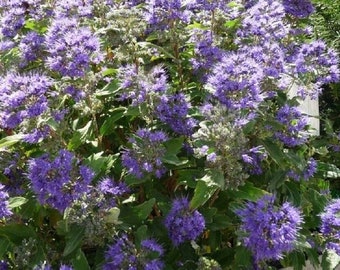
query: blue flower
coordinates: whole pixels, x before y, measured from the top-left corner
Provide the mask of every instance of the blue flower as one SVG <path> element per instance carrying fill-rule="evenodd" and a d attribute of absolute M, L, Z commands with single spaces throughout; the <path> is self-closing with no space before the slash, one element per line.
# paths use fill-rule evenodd
<path fill-rule="evenodd" d="M 281 207 L 275 207 L 274 204 L 275 197 L 273 196 L 266 195 L 255 202 L 247 202 L 243 209 L 236 210 L 236 214 L 240 217 L 242 223 L 240 229 L 242 233 L 241 239 L 243 243 L 253 254 L 254 260 L 257 262 L 275 259 L 280 259 L 283 257 L 283 253 L 292 251 L 298 235 L 298 231 L 302 222 L 300 211 L 294 207 L 289 202 L 285 202 Z"/>
<path fill-rule="evenodd" d="M 165 219 L 165 225 L 168 231 L 168 234 L 174 245 L 177 246 L 186 241 L 190 241 L 195 240 L 202 234 L 205 228 L 205 222 L 204 218 L 201 213 L 196 210 L 191 210 L 189 206 L 189 202 L 187 198 L 184 197 L 173 200 L 172 207 Z"/>

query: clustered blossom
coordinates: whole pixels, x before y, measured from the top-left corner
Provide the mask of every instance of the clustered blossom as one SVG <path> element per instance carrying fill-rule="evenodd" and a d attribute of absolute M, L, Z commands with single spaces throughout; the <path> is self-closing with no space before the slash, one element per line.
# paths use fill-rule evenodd
<path fill-rule="evenodd" d="M 46 154 L 40 157 L 29 160 L 28 177 L 31 182 L 33 191 L 36 193 L 38 199 L 41 204 L 47 204 L 54 208 L 55 208 L 62 212 L 76 200 L 88 191 L 88 187 L 94 176 L 94 174 L 92 170 L 86 166 L 80 165 L 79 161 L 75 158 L 74 154 L 66 150 L 61 149 L 53 161 L 48 154 Z"/>
<path fill-rule="evenodd" d="M 172 207 L 165 219 L 165 225 L 168 231 L 168 234 L 174 245 L 177 246 L 187 241 L 195 241 L 203 232 L 205 228 L 205 220 L 201 213 L 196 210 L 191 210 L 189 204 L 188 198 L 183 197 L 175 199 L 172 203 Z"/>
<path fill-rule="evenodd" d="M 37 33 L 33 31 L 29 31 L 21 40 L 19 46 L 20 51 L 23 62 L 22 64 L 21 62 L 21 66 L 25 66 L 29 63 L 36 60 L 40 55 L 42 53 L 43 45 L 45 38 Z"/>
<path fill-rule="evenodd" d="M 168 138 L 164 132 L 160 131 L 153 131 L 146 129 L 138 129 L 135 137 L 130 137 L 129 141 L 132 145 L 132 149 L 127 149 L 123 152 L 122 157 L 122 162 L 124 166 L 128 169 L 128 172 L 138 178 L 142 178 L 146 174 L 151 173 L 155 174 L 158 179 L 166 172 L 166 168 L 163 164 L 162 159 L 165 154 L 165 148 L 163 144 Z"/>
<path fill-rule="evenodd" d="M 161 30 L 169 28 L 169 21 L 179 20 L 188 23 L 192 13 L 182 7 L 184 1 L 180 0 L 145 0 L 145 9 L 144 13 L 145 19 L 151 27 L 153 29 L 161 29 Z"/>
<path fill-rule="evenodd" d="M 317 80 L 317 82 L 325 84 L 338 81 L 340 77 L 340 72 L 338 66 L 338 57 L 336 52 L 332 49 L 327 48 L 326 43 L 320 40 L 315 40 L 315 41 L 308 43 L 303 44 L 299 47 L 295 49 L 296 53 L 289 57 L 295 69 L 294 72 L 299 75 L 309 74 L 313 74 Z"/>
<path fill-rule="evenodd" d="M 8 203 L 9 196 L 7 192 L 5 191 L 4 190 L 5 186 L 1 184 L 0 185 L 0 218 L 4 218 L 10 216 L 12 213 L 10 209 L 9 208 L 9 201 Z"/>
<path fill-rule="evenodd" d="M 310 0 L 283 0 L 282 3 L 284 7 L 285 11 L 285 12 L 298 18 L 303 18 L 307 17 L 314 12 L 314 8 Z"/>
<path fill-rule="evenodd" d="M 80 26 L 75 18 L 59 18 L 53 20 L 46 34 L 46 42 L 45 42 L 48 54 L 46 61 L 46 65 L 52 70 L 58 72 L 63 76 L 76 77 L 83 77 L 88 70 L 89 70 L 92 63 L 97 64 L 101 61 L 102 55 L 100 51 L 100 45 L 99 40 L 93 32 L 87 26 Z"/>
<path fill-rule="evenodd" d="M 97 191 L 97 199 L 99 199 L 98 205 L 102 210 L 106 209 L 107 210 L 112 207 L 116 206 L 116 201 L 117 197 L 119 197 L 130 192 L 130 190 L 128 186 L 123 182 L 117 182 L 107 177 L 98 182 L 98 183 L 96 187 Z"/>
<path fill-rule="evenodd" d="M 132 106 L 136 106 L 144 102 L 151 102 L 153 98 L 153 95 L 163 93 L 168 89 L 167 78 L 166 72 L 162 66 L 156 66 L 152 69 L 147 74 L 142 70 L 137 70 L 137 67 L 134 65 L 128 65 L 120 67 L 117 75 L 122 93 L 119 98 L 120 100 L 124 100 L 128 99 L 132 101 Z"/>
<path fill-rule="evenodd" d="M 195 126 L 196 126 L 196 121 L 192 118 L 188 117 L 189 107 L 190 109 L 191 105 L 186 99 L 186 96 L 180 92 L 179 94 L 169 95 L 162 95 L 160 98 L 158 103 L 155 108 L 156 114 L 160 121 L 166 124 L 168 124 L 171 129 L 175 132 L 179 134 L 186 135 L 191 135 Z"/>
<path fill-rule="evenodd" d="M 213 96 L 223 104 L 230 110 L 249 109 L 256 108 L 263 99 L 261 92 L 261 81 L 264 75 L 260 65 L 246 53 L 229 52 L 222 58 L 220 62 L 216 64 L 212 70 L 212 74 L 208 78 L 206 86 Z"/>
<path fill-rule="evenodd" d="M 310 179 L 316 173 L 317 169 L 317 162 L 315 159 L 311 158 L 307 161 L 307 163 L 306 165 L 301 172 L 299 172 L 295 170 L 290 170 L 288 173 L 288 177 L 290 177 L 295 180 L 298 181 L 301 179 L 305 180 L 306 181 Z"/>
<path fill-rule="evenodd" d="M 128 238 L 126 234 L 124 234 L 118 238 L 116 238 L 115 242 L 110 246 L 106 252 L 105 257 L 106 261 L 103 267 L 104 270 L 119 269 L 135 270 L 139 269 L 152 270 L 160 270 L 164 268 L 164 264 L 161 258 L 164 254 L 164 250 L 162 246 L 157 243 L 154 239 L 146 239 L 141 242 L 141 248 L 142 248 L 139 252 L 136 247 Z M 154 254 L 152 259 L 149 257 L 151 253 L 157 253 L 157 258 L 154 258 Z"/>
<path fill-rule="evenodd" d="M 52 85 L 51 79 L 41 74 L 20 75 L 12 72 L 10 72 L 5 76 L 0 78 L 0 126 L 3 128 L 7 128 L 14 129 L 26 119 L 37 117 L 43 113 L 48 109 L 48 95 L 52 93 L 49 90 Z"/>
<path fill-rule="evenodd" d="M 207 30 L 203 31 L 198 31 L 191 37 L 190 42 L 194 43 L 195 49 L 194 48 L 195 57 L 191 58 L 191 63 L 196 74 L 200 76 L 202 81 L 205 81 L 207 78 L 206 72 L 210 70 L 213 66 L 216 63 L 221 59 L 223 55 L 223 51 L 221 49 L 214 45 L 213 40 L 213 36 L 214 34 L 210 31 Z"/>
<path fill-rule="evenodd" d="M 34 267 L 33 270 L 52 270 L 52 266 L 49 264 L 45 262 L 39 265 Z M 61 266 L 60 264 L 59 270 L 73 270 L 74 268 L 70 266 L 63 264 Z"/>
<path fill-rule="evenodd" d="M 323 212 L 320 216 L 321 218 L 321 226 L 320 230 L 323 235 L 326 239 L 327 241 L 326 248 L 329 249 L 334 250 L 339 256 L 340 254 L 340 233 L 339 229 L 340 225 L 340 199 L 333 199 L 325 208 Z"/>
<path fill-rule="evenodd" d="M 306 142 L 308 138 L 308 135 L 302 131 L 306 131 L 307 125 L 307 117 L 302 114 L 297 107 L 291 106 L 286 104 L 279 109 L 276 116 L 276 120 L 283 125 L 283 130 L 275 132 L 275 136 L 287 146 L 290 147 L 294 147 L 302 144 Z"/>
<path fill-rule="evenodd" d="M 4 10 L 1 15 L 0 26 L 0 31 L 3 36 L 8 38 L 12 38 L 15 37 L 19 30 L 24 26 L 25 20 L 25 9 L 22 5 L 21 7 L 20 1 L 4 1 L 0 2 L 0 8 L 3 8 Z"/>
<path fill-rule="evenodd" d="M 284 253 L 292 251 L 294 248 L 294 244 L 297 239 L 299 229 L 302 222 L 300 211 L 294 207 L 289 202 L 285 202 L 281 207 L 275 207 L 274 204 L 275 196 L 266 195 L 255 202 L 249 202 L 245 204 L 244 208 L 237 210 L 237 214 L 240 218 L 242 223 L 240 229 L 245 235 L 241 237 L 243 244 L 252 252 L 255 262 L 259 262 L 274 259 L 281 259 Z"/>
<path fill-rule="evenodd" d="M 259 147 L 254 147 L 250 149 L 244 154 L 242 154 L 242 158 L 245 163 L 247 164 L 247 168 L 250 174 L 257 175 L 263 174 L 263 170 L 261 164 L 262 161 L 267 158 L 268 155 L 263 146 L 257 146 Z"/>

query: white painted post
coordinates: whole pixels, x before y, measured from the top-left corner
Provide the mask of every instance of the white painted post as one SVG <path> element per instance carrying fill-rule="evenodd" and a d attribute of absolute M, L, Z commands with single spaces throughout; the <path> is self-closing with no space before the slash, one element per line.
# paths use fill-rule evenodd
<path fill-rule="evenodd" d="M 318 98 L 314 99 L 312 99 L 308 96 L 305 100 L 301 101 L 300 100 L 300 105 L 298 107 L 301 111 L 303 113 L 307 115 L 308 117 L 308 124 L 310 125 L 311 129 L 310 133 L 313 135 L 318 136 L 320 135 L 320 130 L 319 109 L 319 102 Z M 297 95 L 298 88 L 298 84 L 293 84 L 288 94 L 289 97 L 293 97 Z"/>

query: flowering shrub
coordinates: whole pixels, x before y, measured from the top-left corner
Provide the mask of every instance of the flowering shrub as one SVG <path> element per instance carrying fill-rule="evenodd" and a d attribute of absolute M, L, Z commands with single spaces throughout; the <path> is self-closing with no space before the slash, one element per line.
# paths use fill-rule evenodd
<path fill-rule="evenodd" d="M 324 84 L 339 81 L 338 55 L 325 42 L 314 37 L 309 18 L 315 9 L 310 1 L 266 0 L 261 1 L 225 0 L 118 1 L 104 0 L 68 1 L 30 0 L 0 0 L 0 269 L 15 269 L 269 269 L 292 266 L 300 270 L 306 260 L 327 269 L 340 259 L 338 229 L 338 201 L 332 201 L 328 182 L 339 175 L 340 171 L 331 161 L 328 149 L 339 149 L 339 136 L 330 130 L 324 138 L 314 137 L 307 113 L 301 111 L 299 104 L 308 98 L 317 99 Z M 295 87 L 298 95 L 291 97 L 288 93 Z"/>

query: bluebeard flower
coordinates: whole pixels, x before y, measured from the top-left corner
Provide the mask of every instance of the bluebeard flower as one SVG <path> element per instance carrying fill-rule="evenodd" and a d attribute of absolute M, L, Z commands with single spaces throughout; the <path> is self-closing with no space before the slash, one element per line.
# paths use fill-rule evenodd
<path fill-rule="evenodd" d="M 79 198 L 88 191 L 88 187 L 94 176 L 92 170 L 85 166 L 79 164 L 79 161 L 75 158 L 74 154 L 66 150 L 60 150 L 57 156 L 52 161 L 48 154 L 29 160 L 28 177 L 31 182 L 33 191 L 35 192 L 41 204 L 47 204 L 54 208 L 55 208 L 62 212 L 74 201 Z"/>
<path fill-rule="evenodd" d="M 20 29 L 24 26 L 25 20 L 25 9 L 19 6 L 19 4 L 11 4 L 8 0 L 9 4 L 6 10 L 4 11 L 2 15 L 3 15 L 0 21 L 0 33 L 5 37 L 12 38 L 16 36 Z"/>
<path fill-rule="evenodd" d="M 52 85 L 52 81 L 46 76 L 41 74 L 21 75 L 13 73 L 9 73 L 4 77 L 0 77 L 0 126 L 3 128 L 8 128 L 12 129 L 21 124 L 24 120 L 36 117 L 45 112 L 48 108 L 48 102 L 47 98 L 50 93 L 49 89 Z"/>
<path fill-rule="evenodd" d="M 249 173 L 255 175 L 259 175 L 263 173 L 263 170 L 261 166 L 261 162 L 268 156 L 263 146 L 258 146 L 250 149 L 244 154 L 242 156 L 243 161 L 247 164 L 247 169 Z"/>
<path fill-rule="evenodd" d="M 198 31 L 193 35 L 189 41 L 195 45 L 194 53 L 195 53 L 194 57 L 190 59 L 190 60 L 196 75 L 197 74 L 203 83 L 206 81 L 207 77 L 206 73 L 210 71 L 214 64 L 221 60 L 223 54 L 222 50 L 213 44 L 213 32 L 206 30 L 202 31 Z"/>
<path fill-rule="evenodd" d="M 190 109 L 191 105 L 186 99 L 186 96 L 180 92 L 179 94 L 169 95 L 162 95 L 159 100 L 159 103 L 156 105 L 155 112 L 160 121 L 168 125 L 175 132 L 182 135 L 191 135 L 197 123 L 193 118 L 188 117 L 189 107 Z"/>
<path fill-rule="evenodd" d="M 255 202 L 249 202 L 241 209 L 237 210 L 236 213 L 241 219 L 242 224 L 240 229 L 245 235 L 240 236 L 244 245 L 252 252 L 255 262 L 259 262 L 274 259 L 281 259 L 284 253 L 292 251 L 294 248 L 294 244 L 297 239 L 299 229 L 302 222 L 300 211 L 294 207 L 288 202 L 277 208 L 274 205 L 275 196 L 266 195 Z"/>
<path fill-rule="evenodd" d="M 145 9 L 144 13 L 145 19 L 150 26 L 151 29 L 158 29 L 163 30 L 169 28 L 169 21 L 179 20 L 186 23 L 190 21 L 191 12 L 190 12 L 182 7 L 184 0 L 145 0 Z"/>
<path fill-rule="evenodd" d="M 189 206 L 189 201 L 186 197 L 175 199 L 172 203 L 172 207 L 165 219 L 165 225 L 168 231 L 168 234 L 174 245 L 177 246 L 187 241 L 195 241 L 203 232 L 205 228 L 205 220 L 201 213 L 196 210 L 191 210 Z"/>
<path fill-rule="evenodd" d="M 46 125 L 40 128 L 36 128 L 31 131 L 23 136 L 23 141 L 32 144 L 37 143 L 41 140 L 47 138 L 50 133 L 50 127 Z"/>
<path fill-rule="evenodd" d="M 163 93 L 168 89 L 167 78 L 166 72 L 162 66 L 156 66 L 150 70 L 148 74 L 143 73 L 145 71 L 137 70 L 136 66 L 132 65 L 127 65 L 121 67 L 118 72 L 118 77 L 119 83 L 122 93 L 119 99 L 122 100 L 130 99 L 132 102 L 132 106 L 136 106 L 144 102 L 150 103 L 153 97 L 153 95 Z"/>
<path fill-rule="evenodd" d="M 262 66 L 253 59 L 246 53 L 230 52 L 223 57 L 219 63 L 215 65 L 207 81 L 207 87 L 214 97 L 215 97 L 230 110 L 234 110 L 256 108 L 259 103 L 263 100 L 263 96 L 261 94 L 261 81 L 264 76 Z"/>
<path fill-rule="evenodd" d="M 64 0 L 61 0 L 57 1 L 54 9 L 55 17 L 59 18 L 66 17 L 64 18 L 71 17 L 90 17 L 92 16 L 93 8 L 93 4 L 94 0 L 76 0 L 70 1 Z"/>
<path fill-rule="evenodd" d="M 287 146 L 290 147 L 294 147 L 302 144 L 306 142 L 308 138 L 308 134 L 302 132 L 307 128 L 307 117 L 302 114 L 297 107 L 290 106 L 286 104 L 281 108 L 279 110 L 276 116 L 276 120 L 284 126 L 284 130 L 275 132 L 275 136 Z"/>
<path fill-rule="evenodd" d="M 286 13 L 287 13 L 296 17 L 300 18 L 304 18 L 308 16 L 314 12 L 314 8 L 310 0 L 282 0 L 282 3 L 284 7 Z"/>
<path fill-rule="evenodd" d="M 293 72 L 299 74 L 304 74 L 309 73 L 315 76 L 316 81 L 320 83 L 325 84 L 332 82 L 337 82 L 340 78 L 340 72 L 338 66 L 338 56 L 335 50 L 327 48 L 326 44 L 322 40 L 317 40 L 310 43 L 303 44 L 299 47 L 294 48 L 295 52 L 289 56 L 288 60 L 293 64 L 294 68 Z"/>
<path fill-rule="evenodd" d="M 45 38 L 37 33 L 32 31 L 29 31 L 22 39 L 19 44 L 19 48 L 21 55 L 22 60 L 23 62 L 19 64 L 23 67 L 27 65 L 30 62 L 37 60 L 40 55 L 41 55 Z"/>
<path fill-rule="evenodd" d="M 117 203 L 116 202 L 117 197 L 123 196 L 124 195 L 130 192 L 130 190 L 128 186 L 123 182 L 116 182 L 111 179 L 107 177 L 98 182 L 98 183 L 96 187 L 97 192 L 95 192 L 98 200 L 97 206 L 102 210 L 108 210 L 113 207 L 115 207 Z"/>
<path fill-rule="evenodd" d="M 9 265 L 6 261 L 2 260 L 0 262 L 0 270 L 8 270 L 9 269 Z"/>
<path fill-rule="evenodd" d="M 102 55 L 100 51 L 100 45 L 99 40 L 88 27 L 81 27 L 75 18 L 59 18 L 53 20 L 46 34 L 46 43 L 47 51 L 49 54 L 46 61 L 47 66 L 52 70 L 58 72 L 63 76 L 78 77 L 83 77 L 88 70 L 89 70 L 92 63 L 97 64 L 101 61 Z"/>
<path fill-rule="evenodd" d="M 16 43 L 11 40 L 10 40 L 4 39 L 6 40 L 0 41 L 0 52 L 3 52 L 11 49 L 15 47 L 16 45 Z"/>
<path fill-rule="evenodd" d="M 320 216 L 321 218 L 321 226 L 320 230 L 323 235 L 323 237 L 325 237 L 327 242 L 326 247 L 328 249 L 334 250 L 339 256 L 340 254 L 340 233 L 339 229 L 340 225 L 340 199 L 333 199 L 325 208 L 323 212 Z"/>
<path fill-rule="evenodd" d="M 297 171 L 293 169 L 288 172 L 287 176 L 297 181 L 301 180 L 307 181 L 316 173 L 317 169 L 317 161 L 312 158 L 310 158 L 307 162 L 305 168 L 300 172 Z"/>
<path fill-rule="evenodd" d="M 237 32 L 237 36 L 236 43 L 243 43 L 244 40 L 247 44 L 251 40 L 256 44 L 260 45 L 264 42 L 273 41 L 280 42 L 289 33 L 290 25 L 284 22 L 285 12 L 283 7 L 280 1 L 276 0 L 262 0 L 264 1 L 259 1 L 246 10 L 242 16 L 244 16 L 241 28 Z"/>
<path fill-rule="evenodd" d="M 8 203 L 9 196 L 7 192 L 3 190 L 5 187 L 4 185 L 0 184 L 0 219 L 8 217 L 13 214 L 9 208 L 9 201 Z"/>
<path fill-rule="evenodd" d="M 213 1 L 209 0 L 188 0 L 187 2 L 186 0 L 186 5 L 187 9 L 194 11 L 192 12 L 203 11 L 212 11 L 216 9 L 220 9 L 226 11 L 227 9 L 227 1 L 223 0 L 217 0 Z"/>
<path fill-rule="evenodd" d="M 73 267 L 66 265 L 61 265 L 59 269 L 60 270 L 73 270 Z"/>
<path fill-rule="evenodd" d="M 167 171 L 162 162 L 165 152 L 165 148 L 163 144 L 168 138 L 164 132 L 160 131 L 151 131 L 147 129 L 140 129 L 136 131 L 136 136 L 129 139 L 129 141 L 132 145 L 132 149 L 127 149 L 123 152 L 122 157 L 122 162 L 124 166 L 128 169 L 128 172 L 138 178 L 142 178 L 146 173 L 151 173 L 155 174 L 158 179 Z"/>

